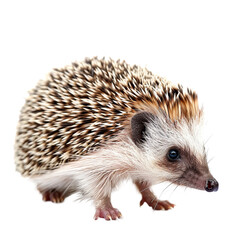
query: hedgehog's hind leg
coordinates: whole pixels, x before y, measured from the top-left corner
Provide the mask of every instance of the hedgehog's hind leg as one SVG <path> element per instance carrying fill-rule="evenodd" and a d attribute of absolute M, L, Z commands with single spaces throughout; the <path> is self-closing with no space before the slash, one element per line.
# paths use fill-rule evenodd
<path fill-rule="evenodd" d="M 60 203 L 64 201 L 65 199 L 66 198 L 72 194 L 76 192 L 72 189 L 67 190 L 66 188 L 64 191 L 64 188 L 60 189 L 48 189 L 42 190 L 38 187 L 37 187 L 39 191 L 42 195 L 42 200 L 45 201 L 50 201 L 56 203 Z"/>
<path fill-rule="evenodd" d="M 45 201 L 51 201 L 55 203 L 60 203 L 64 201 L 65 197 L 62 193 L 54 189 L 53 189 L 42 191 L 39 189 L 38 189 L 39 191 L 42 195 L 42 200 Z"/>
<path fill-rule="evenodd" d="M 37 182 L 37 188 L 42 195 L 43 202 L 44 201 L 50 201 L 56 203 L 60 203 L 64 201 L 67 197 L 71 195 L 77 191 L 77 188 L 76 181 L 68 177 L 69 178 L 57 177 L 51 178 L 43 176 L 42 178 L 38 178 Z"/>

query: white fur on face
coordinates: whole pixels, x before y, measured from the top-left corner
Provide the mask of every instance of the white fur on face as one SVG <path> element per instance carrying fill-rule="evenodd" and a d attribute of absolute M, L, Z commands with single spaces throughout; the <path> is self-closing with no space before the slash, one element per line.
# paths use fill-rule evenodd
<path fill-rule="evenodd" d="M 203 119 L 198 118 L 188 121 L 184 119 L 174 122 L 161 112 L 159 112 L 158 116 L 154 118 L 148 123 L 147 128 L 146 141 L 143 146 L 144 146 L 144 151 L 147 155 L 153 161 L 160 160 L 164 158 L 171 147 L 177 147 L 181 149 L 188 149 L 192 155 L 194 155 L 199 163 L 204 163 L 206 159 L 204 147 L 204 142 L 201 134 L 201 130 L 203 122 Z"/>

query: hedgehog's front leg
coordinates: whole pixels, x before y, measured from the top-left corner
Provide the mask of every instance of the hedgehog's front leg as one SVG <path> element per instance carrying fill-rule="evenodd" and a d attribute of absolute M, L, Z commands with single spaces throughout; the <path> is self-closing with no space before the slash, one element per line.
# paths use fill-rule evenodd
<path fill-rule="evenodd" d="M 112 206 L 109 196 L 105 198 L 97 201 L 95 201 L 96 208 L 96 212 L 94 216 L 94 219 L 97 220 L 99 218 L 104 218 L 106 220 L 115 220 L 122 217 L 120 216 L 122 216 L 120 211 Z"/>
<path fill-rule="evenodd" d="M 167 201 L 160 201 L 154 194 L 150 189 L 151 185 L 150 186 L 147 182 L 141 181 L 136 181 L 135 183 L 138 189 L 142 196 L 142 200 L 140 201 L 140 205 L 141 207 L 144 203 L 145 202 L 151 207 L 155 210 L 168 210 L 174 207 L 175 205 Z"/>
<path fill-rule="evenodd" d="M 94 159 L 95 165 L 89 161 L 87 163 L 93 167 L 87 171 L 79 173 L 79 178 L 84 175 L 85 178 L 79 179 L 79 184 L 80 192 L 83 192 L 85 194 L 84 198 L 93 200 L 96 210 L 94 217 L 95 221 L 99 218 L 103 218 L 106 220 L 115 220 L 121 217 L 120 211 L 112 206 L 111 201 L 111 195 L 112 191 L 116 186 L 119 181 L 118 175 L 122 175 L 120 173 L 111 169 L 112 165 L 109 166 L 107 161 L 104 161 L 104 165 L 101 164 L 101 159 L 102 158 L 98 157 L 99 161 L 97 163 L 100 165 L 96 165 L 96 160 Z"/>

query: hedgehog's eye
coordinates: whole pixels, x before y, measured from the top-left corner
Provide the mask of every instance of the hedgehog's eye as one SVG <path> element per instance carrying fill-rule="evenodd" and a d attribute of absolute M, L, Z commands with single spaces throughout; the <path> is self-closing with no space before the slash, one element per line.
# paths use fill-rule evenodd
<path fill-rule="evenodd" d="M 180 155 L 178 150 L 176 149 L 173 149 L 169 150 L 169 151 L 167 155 L 167 157 L 170 162 L 174 162 L 180 159 Z"/>

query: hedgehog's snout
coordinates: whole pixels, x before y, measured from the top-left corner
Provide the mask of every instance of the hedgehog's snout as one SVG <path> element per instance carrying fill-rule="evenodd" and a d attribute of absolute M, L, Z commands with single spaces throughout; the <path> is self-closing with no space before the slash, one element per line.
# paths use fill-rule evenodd
<path fill-rule="evenodd" d="M 215 179 L 209 179 L 207 180 L 206 181 L 205 186 L 205 190 L 208 192 L 218 191 L 219 184 L 218 183 Z"/>
<path fill-rule="evenodd" d="M 213 192 L 218 191 L 219 185 L 219 184 L 216 179 L 212 177 L 212 176 L 209 172 L 207 173 L 203 173 L 206 171 L 195 170 L 197 169 L 187 169 L 183 174 L 180 179 L 179 183 L 182 185 L 193 188 L 201 190 L 205 190 L 208 192 Z"/>

